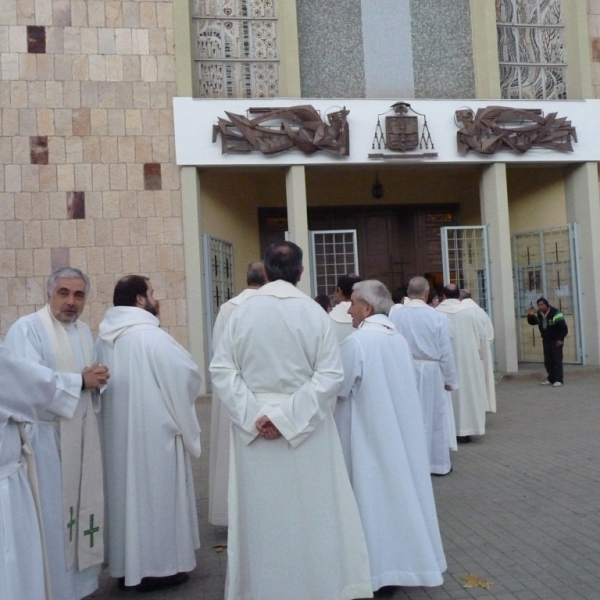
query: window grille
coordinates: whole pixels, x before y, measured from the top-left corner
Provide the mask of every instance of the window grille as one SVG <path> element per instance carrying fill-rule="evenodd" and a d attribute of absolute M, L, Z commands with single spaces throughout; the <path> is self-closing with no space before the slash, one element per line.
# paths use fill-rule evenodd
<path fill-rule="evenodd" d="M 496 12 L 500 74 L 502 97 L 508 99 L 527 99 L 554 100 L 567 98 L 564 32 L 562 9 L 562 0 L 496 0 Z"/>
<path fill-rule="evenodd" d="M 279 56 L 275 0 L 194 0 L 195 59 L 197 72 L 199 97 L 216 98 L 260 98 L 277 97 L 279 93 Z"/>

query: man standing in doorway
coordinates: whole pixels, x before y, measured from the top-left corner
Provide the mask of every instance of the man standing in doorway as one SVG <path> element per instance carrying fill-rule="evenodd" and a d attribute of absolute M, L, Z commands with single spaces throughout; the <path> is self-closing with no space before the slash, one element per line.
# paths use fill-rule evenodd
<path fill-rule="evenodd" d="M 302 275 L 302 249 L 290 242 L 276 242 L 266 250 L 264 264 L 268 282 L 232 313 L 210 367 L 213 385 L 232 420 L 229 490 L 228 562 L 225 599 L 253 598 L 263 600 L 324 600 L 372 597 L 368 554 L 359 514 L 345 466 L 340 442 L 333 416 L 337 392 L 344 376 L 337 341 L 331 327 L 331 320 L 318 304 L 295 287 Z"/>
<path fill-rule="evenodd" d="M 228 491 L 230 435 L 231 421 L 228 413 L 222 405 L 217 393 L 213 390 L 211 406 L 211 426 L 209 468 L 209 492 L 208 519 L 211 524 L 221 526 L 228 526 L 227 509 L 227 497 Z M 249 264 L 246 276 L 247 288 L 221 306 L 215 322 L 212 337 L 212 348 L 215 353 L 224 330 L 229 319 L 237 307 L 254 294 L 266 283 L 263 261 L 257 261 Z"/>
<path fill-rule="evenodd" d="M 120 579 L 120 587 L 136 587 L 138 591 L 152 591 L 181 584 L 188 580 L 187 572 L 196 568 L 195 550 L 200 547 L 196 507 L 190 456 L 200 457 L 200 429 L 194 409 L 201 381 L 197 366 L 188 352 L 160 327 L 152 284 L 145 276 L 131 275 L 123 278 L 115 285 L 113 307 L 108 309 L 99 328 L 98 356 L 111 370 L 113 377 L 103 396 L 103 413 L 109 529 L 109 568 L 112 576 Z"/>
<path fill-rule="evenodd" d="M 329 314 L 332 321 L 332 328 L 339 343 L 347 337 L 354 332 L 351 316 L 347 313 L 350 306 L 350 300 L 354 283 L 362 282 L 362 278 L 353 274 L 349 274 L 341 277 L 338 281 L 334 299 L 337 303 Z"/>
<path fill-rule="evenodd" d="M 78 319 L 85 306 L 90 286 L 87 276 L 77 269 L 66 267 L 54 271 L 47 282 L 47 304 L 35 313 L 21 317 L 8 331 L 4 342 L 18 355 L 48 367 L 57 373 L 58 387 L 52 404 L 40 414 L 32 429 L 31 440 L 36 459 L 44 536 L 47 549 L 51 596 L 56 599 L 78 600 L 92 593 L 98 586 L 98 577 L 104 557 L 104 508 L 103 475 L 99 435 L 92 395 L 108 381 L 108 368 L 95 362 L 93 342 L 89 327 Z M 79 387 L 79 394 L 68 393 L 74 377 Z"/>
<path fill-rule="evenodd" d="M 533 326 L 538 325 L 543 342 L 544 360 L 544 365 L 547 372 L 547 378 L 540 385 L 551 385 L 555 387 L 563 386 L 563 352 L 564 340 L 568 333 L 568 328 L 563 313 L 558 309 L 551 306 L 546 298 L 542 297 L 537 300 L 537 313 L 534 307 L 530 307 L 527 319 L 529 324 Z"/>

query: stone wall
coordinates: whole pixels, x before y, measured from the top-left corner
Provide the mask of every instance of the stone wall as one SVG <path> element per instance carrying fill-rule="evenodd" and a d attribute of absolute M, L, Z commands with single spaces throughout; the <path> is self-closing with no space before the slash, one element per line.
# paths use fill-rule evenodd
<path fill-rule="evenodd" d="M 125 273 L 141 273 L 151 278 L 161 305 L 161 325 L 185 345 L 187 338 L 180 182 L 179 171 L 175 163 L 171 98 L 176 94 L 172 3 L 155 1 L 2 0 L 0 24 L 0 336 L 20 316 L 36 310 L 45 302 L 44 281 L 55 267 L 70 265 L 88 273 L 93 286 L 83 318 L 96 330 L 106 308 L 112 305 L 114 282 Z"/>

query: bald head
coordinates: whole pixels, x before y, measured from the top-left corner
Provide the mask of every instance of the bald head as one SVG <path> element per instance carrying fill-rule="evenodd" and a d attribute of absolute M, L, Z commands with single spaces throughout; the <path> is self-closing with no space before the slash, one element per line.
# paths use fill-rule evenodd
<path fill-rule="evenodd" d="M 450 299 L 459 299 L 460 297 L 460 291 L 459 287 L 455 284 L 449 284 L 444 287 L 444 291 L 443 291 L 445 298 Z"/>
<path fill-rule="evenodd" d="M 427 301 L 429 293 L 429 284 L 427 280 L 423 277 L 419 276 L 415 276 L 410 280 L 408 285 L 407 294 L 410 299 L 420 299 L 424 301 Z"/>
<path fill-rule="evenodd" d="M 249 264 L 246 277 L 248 287 L 258 289 L 267 283 L 263 260 L 260 261 L 256 261 Z"/>

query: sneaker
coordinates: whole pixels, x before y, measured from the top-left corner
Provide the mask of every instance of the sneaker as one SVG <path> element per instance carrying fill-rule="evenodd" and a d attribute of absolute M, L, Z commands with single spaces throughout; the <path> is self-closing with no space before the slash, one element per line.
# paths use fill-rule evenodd
<path fill-rule="evenodd" d="M 543 380 L 541 383 L 540 381 L 540 385 L 551 385 L 551 382 L 547 380 Z"/>
<path fill-rule="evenodd" d="M 553 387 L 558 387 L 564 385 L 561 382 L 557 381 L 552 384 Z"/>

